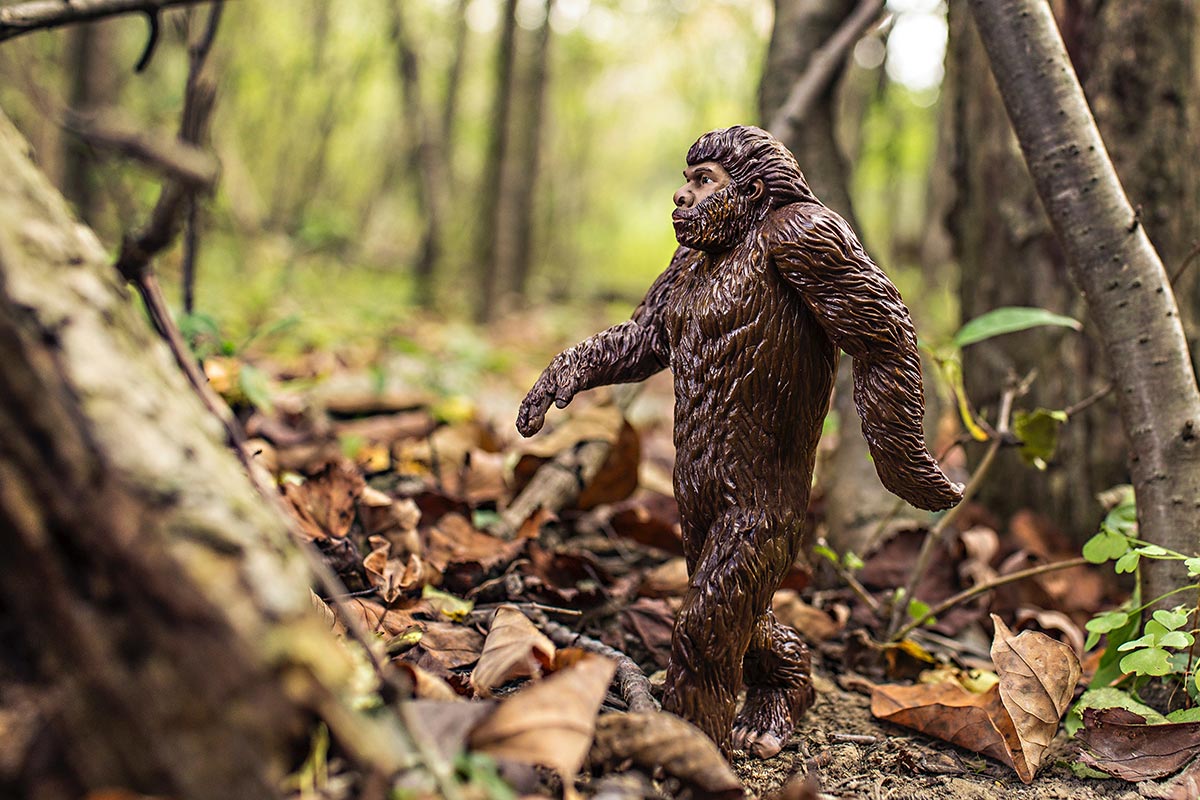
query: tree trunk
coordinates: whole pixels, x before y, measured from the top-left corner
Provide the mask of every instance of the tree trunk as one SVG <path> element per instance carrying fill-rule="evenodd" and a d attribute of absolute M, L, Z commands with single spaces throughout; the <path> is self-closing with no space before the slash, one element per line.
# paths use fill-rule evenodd
<path fill-rule="evenodd" d="M 1137 499 L 1141 538 L 1183 552 L 1194 552 L 1197 545 L 1197 513 L 1200 509 L 1200 447 L 1196 430 L 1200 422 L 1200 398 L 1180 318 L 1166 270 L 1122 188 L 1071 65 L 1048 4 L 1034 0 L 971 0 L 970 6 L 1039 195 L 1066 254 L 1071 273 L 1087 301 L 1091 317 L 1111 364 L 1122 422 L 1131 444 L 1131 471 Z M 1145 566 L 1146 588 L 1149 598 L 1185 583 L 1186 573 L 1181 561 L 1151 561 Z"/>
<path fill-rule="evenodd" d="M 864 439 L 852 392 L 851 359 L 845 357 L 840 365 L 833 405 L 840 424 L 837 447 L 824 463 L 820 478 L 825 504 L 828 543 L 839 552 L 850 550 L 861 553 L 871 546 L 870 536 L 878 527 L 878 522 L 892 513 L 898 501 L 879 482 Z M 825 45 L 857 7 L 855 0 L 776 0 L 774 24 L 759 92 L 759 115 L 762 120 L 776 120 L 793 86 L 806 74 L 818 49 Z M 800 124 L 774 127 L 789 129 L 784 143 L 794 152 L 815 195 L 857 228 L 849 187 L 849 169 L 836 135 L 836 100 L 839 81 L 837 76 L 813 101 Z"/>
<path fill-rule="evenodd" d="M 1187 155 L 1196 106 L 1194 45 L 1197 12 L 1190 3 L 1069 3 L 1064 19 L 1071 51 L 1126 189 L 1140 207 L 1149 235 L 1166 256 L 1168 265 L 1182 263 L 1190 243 L 1187 227 L 1200 199 L 1200 177 Z M 952 5 L 949 68 L 944 106 L 952 121 L 955 156 L 952 167 L 957 196 L 949 220 L 962 270 L 961 301 L 964 321 L 1004 305 L 1035 305 L 1084 319 L 1088 308 L 1070 283 L 1062 251 L 1040 206 L 990 73 L 985 67 L 986 58 L 965 8 Z M 1096 493 L 1129 479 L 1124 457 L 1128 440 L 1110 422 L 1117 413 L 1116 399 L 1108 399 L 1074 416 L 1062 432 L 1058 455 L 1043 474 L 1024 465 L 1014 450 L 1003 453 L 980 497 L 986 505 L 1006 516 L 1025 506 L 1040 511 L 1080 539 L 1094 533 L 1101 513 Z M 992 408 L 1009 373 L 1039 372 L 1025 406 L 1064 409 L 1105 386 L 1109 373 L 1095 320 L 1088 320 L 1084 336 L 1042 329 L 1016 334 L 972 346 L 963 354 L 968 393 L 983 408 Z M 1195 286 L 1195 273 L 1183 276 L 1191 293 Z"/>
<path fill-rule="evenodd" d="M 6 117 L 0 118 L 0 285 L 0 564 L 0 605 L 7 620 L 5 662 L 44 688 L 54 707 L 41 709 L 64 766 L 52 776 L 33 770 L 17 793 L 35 797 L 54 782 L 70 796 L 108 786 L 179 798 L 271 797 L 280 795 L 280 780 L 305 746 L 307 722 L 318 708 L 341 741 L 353 742 L 357 719 L 335 699 L 350 672 L 343 651 L 311 611 L 308 568 L 288 536 L 285 522 L 252 488 L 233 455 L 224 448 L 220 426 L 203 409 L 161 343 L 154 340 L 93 234 L 73 221 L 64 202 L 29 160 L 28 148 Z M 385 733 L 379 753 L 399 753 L 393 734 Z"/>
<path fill-rule="evenodd" d="M 513 185 L 513 210 L 515 235 L 512 289 L 518 298 L 525 298 L 533 258 L 534 202 L 539 173 L 544 121 L 544 103 L 548 79 L 548 67 L 551 33 L 550 16 L 553 9 L 553 0 L 545 0 L 545 17 L 535 34 L 534 46 L 528 60 L 523 92 L 525 103 L 524 116 L 524 129 L 518 132 L 519 151 L 516 159 L 517 165 Z"/>
<path fill-rule="evenodd" d="M 68 31 L 66 67 L 68 83 L 68 104 L 73 111 L 83 113 L 101 109 L 111 104 L 114 86 L 111 58 L 111 28 L 102 22 L 77 25 Z M 77 137 L 68 134 L 63 136 L 62 173 L 60 183 L 64 195 L 72 203 L 81 219 L 90 226 L 96 227 L 100 209 L 99 180 L 95 173 L 95 157 L 89 146 Z"/>
<path fill-rule="evenodd" d="M 440 254 L 445 204 L 446 174 L 443 146 L 448 146 L 445 139 L 434 127 L 434 115 L 422 96 L 419 60 L 404 19 L 401 2 L 394 2 L 391 7 L 397 64 L 411 138 L 410 165 L 418 177 L 416 188 L 417 207 L 425 222 L 419 254 L 414 268 L 415 298 L 418 305 L 429 308 L 434 296 L 434 281 Z"/>
<path fill-rule="evenodd" d="M 516 0 L 505 0 L 502 13 L 502 28 L 496 54 L 496 84 L 490 116 L 489 137 L 480 196 L 479 216 L 480 220 L 476 246 L 476 262 L 480 275 L 475 303 L 475 319 L 480 322 L 489 321 L 493 316 L 510 276 L 505 273 L 509 260 L 511 231 L 507 229 L 508 211 L 506 200 L 506 179 L 510 170 L 507 163 L 510 159 L 509 132 L 513 93 L 516 32 Z"/>

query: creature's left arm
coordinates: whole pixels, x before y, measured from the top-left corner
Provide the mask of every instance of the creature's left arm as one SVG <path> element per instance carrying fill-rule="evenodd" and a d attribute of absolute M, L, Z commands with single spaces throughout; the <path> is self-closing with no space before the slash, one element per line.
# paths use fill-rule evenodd
<path fill-rule="evenodd" d="M 854 233 L 837 214 L 815 203 L 783 208 L 768 224 L 768 243 L 780 274 L 801 293 L 806 304 L 831 340 L 854 359 L 854 398 L 863 423 L 863 431 L 883 486 L 917 507 L 939 511 L 960 501 L 963 487 L 948 480 L 926 447 L 923 431 L 924 405 L 923 387 L 915 333 L 908 310 L 894 285 L 866 254 Z"/>

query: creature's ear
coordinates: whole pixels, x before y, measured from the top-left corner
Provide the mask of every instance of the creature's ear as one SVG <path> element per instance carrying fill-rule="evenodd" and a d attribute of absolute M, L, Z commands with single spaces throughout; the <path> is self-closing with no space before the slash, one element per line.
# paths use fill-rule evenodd
<path fill-rule="evenodd" d="M 756 178 L 751 183 L 744 194 L 750 201 L 756 201 L 762 198 L 765 193 L 765 182 L 760 178 Z"/>

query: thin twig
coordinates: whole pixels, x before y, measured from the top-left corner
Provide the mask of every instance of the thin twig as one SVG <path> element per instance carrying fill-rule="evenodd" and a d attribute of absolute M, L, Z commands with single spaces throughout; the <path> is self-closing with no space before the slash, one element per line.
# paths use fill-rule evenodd
<path fill-rule="evenodd" d="M 838 76 L 847 54 L 862 35 L 878 18 L 885 5 L 884 0 L 863 0 L 826 42 L 814 52 L 805 71 L 793 85 L 787 98 L 769 124 L 769 130 L 782 141 L 791 141 L 815 102 L 829 87 Z"/>
<path fill-rule="evenodd" d="M 1001 586 L 1046 573 L 1090 564 L 1083 556 L 1077 558 L 1041 565 L 1000 576 L 988 581 L 978 584 L 951 597 L 931 608 L 926 612 L 903 627 L 890 639 L 893 641 L 899 641 L 930 619 L 944 613 L 950 609 Z"/>
<path fill-rule="evenodd" d="M 960 502 L 940 517 L 927 534 L 902 595 L 895 597 L 890 621 L 888 640 L 892 642 L 895 638 L 892 632 L 896 631 L 919 582 L 925 575 L 937 546 L 970 499 L 978 492 L 991 467 L 998 452 L 1008 437 L 1010 419 L 1013 401 L 1021 390 L 1021 386 L 1009 386 L 1002 395 L 995 433 L 991 439 L 989 447 L 964 490 Z"/>
<path fill-rule="evenodd" d="M 871 610 L 878 615 L 881 609 L 878 602 L 866 589 L 850 570 L 838 561 L 833 559 L 826 559 L 838 575 Z M 827 541 L 822 537 L 816 542 L 820 546 L 829 549 Z"/>
<path fill-rule="evenodd" d="M 627 655 L 597 640 L 577 632 L 566 626 L 548 619 L 540 611 L 525 612 L 535 624 L 559 647 L 578 647 L 589 652 L 596 653 L 616 661 L 617 667 L 615 679 L 630 712 L 658 711 L 661 707 L 652 694 L 649 680 L 639 666 Z"/>
<path fill-rule="evenodd" d="M 1107 397 L 1113 390 L 1113 384 L 1110 383 L 1100 389 L 1065 409 L 1064 413 L 1069 417 L 1079 413 Z"/>
<path fill-rule="evenodd" d="M 1173 287 L 1176 282 L 1182 275 L 1195 261 L 1200 254 L 1200 243 L 1196 243 L 1177 269 L 1170 277 L 1169 284 Z"/>
<path fill-rule="evenodd" d="M 31 0 L 26 2 L 0 8 L 0 42 L 5 41 L 38 30 L 49 29 L 114 16 L 138 13 L 152 16 L 164 9 L 172 6 L 191 5 L 214 0 Z"/>

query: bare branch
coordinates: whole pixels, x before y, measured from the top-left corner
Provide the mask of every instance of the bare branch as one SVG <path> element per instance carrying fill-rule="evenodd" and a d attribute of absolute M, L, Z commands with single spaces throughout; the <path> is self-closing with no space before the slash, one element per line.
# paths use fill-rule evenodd
<path fill-rule="evenodd" d="M 786 100 L 769 123 L 769 129 L 776 137 L 785 142 L 794 140 L 796 131 L 815 102 L 837 77 L 847 53 L 864 33 L 878 18 L 884 7 L 884 0 L 863 0 L 824 45 L 814 52 L 806 70 L 793 86 Z"/>
<path fill-rule="evenodd" d="M 0 42 L 38 30 L 48 29 L 120 15 L 135 13 L 145 14 L 153 18 L 162 10 L 169 7 L 209 2 L 214 0 L 69 0 L 33 0 L 27 2 L 0 8 Z"/>
<path fill-rule="evenodd" d="M 84 113 L 68 111 L 64 114 L 63 127 L 93 147 L 110 150 L 144 163 L 193 189 L 210 190 L 216 182 L 219 172 L 219 164 L 212 155 L 192 145 L 173 138 L 166 138 L 146 132 L 114 112 Z"/>

